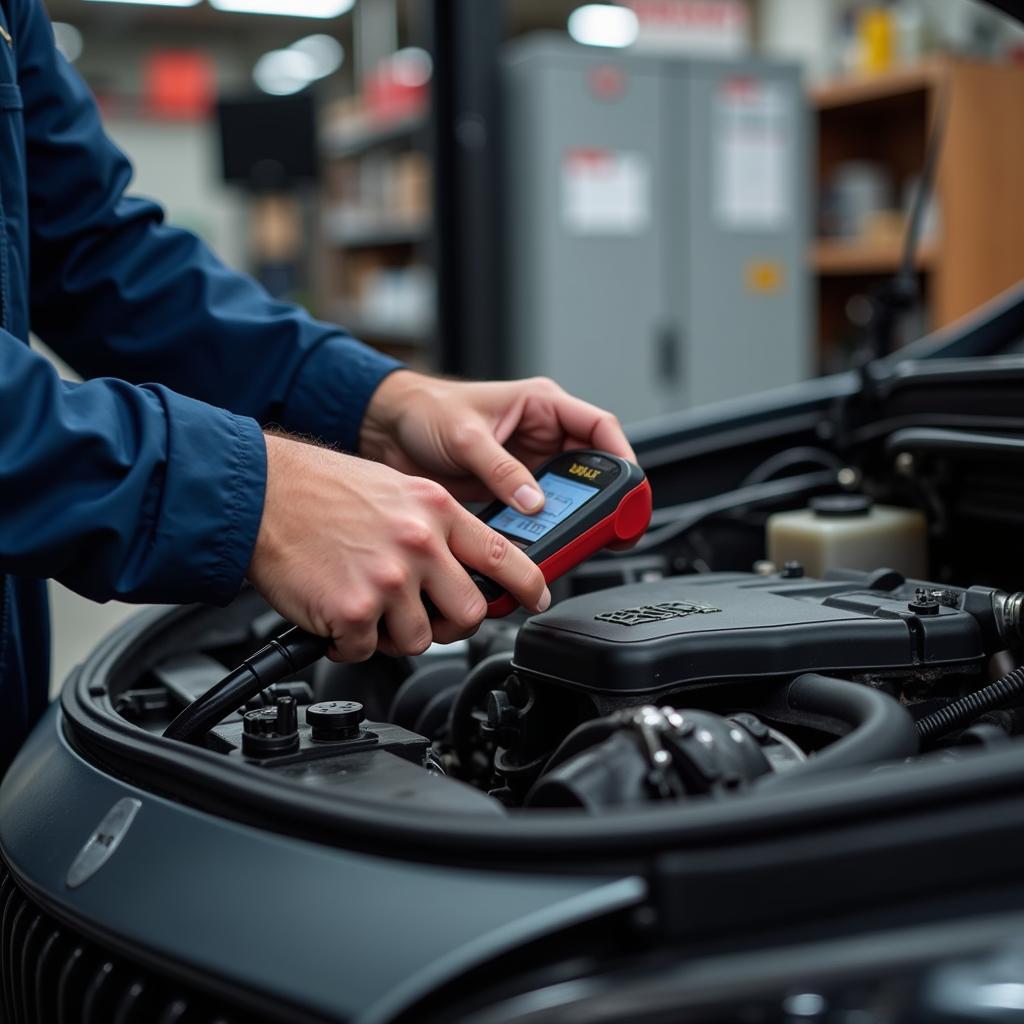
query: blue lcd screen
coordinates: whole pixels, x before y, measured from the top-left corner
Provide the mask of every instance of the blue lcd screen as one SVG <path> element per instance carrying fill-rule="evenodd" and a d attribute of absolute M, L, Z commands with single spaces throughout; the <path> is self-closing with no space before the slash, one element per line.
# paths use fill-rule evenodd
<path fill-rule="evenodd" d="M 599 488 L 579 483 L 553 473 L 546 473 L 537 481 L 545 495 L 545 505 L 538 514 L 527 516 L 509 507 L 503 509 L 488 521 L 488 525 L 495 529 L 528 542 L 533 542 L 545 536 L 549 531 L 562 522 L 598 492 Z"/>

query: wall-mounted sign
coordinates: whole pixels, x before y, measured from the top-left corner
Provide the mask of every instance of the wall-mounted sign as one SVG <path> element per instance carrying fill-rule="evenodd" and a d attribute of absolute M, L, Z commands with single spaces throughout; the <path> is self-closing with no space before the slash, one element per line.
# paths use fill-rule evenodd
<path fill-rule="evenodd" d="M 647 229 L 651 214 L 651 173 L 647 158 L 640 153 L 599 148 L 574 147 L 564 151 L 561 172 L 561 193 L 562 221 L 569 232 L 578 235 L 632 235 Z"/>
<path fill-rule="evenodd" d="M 699 54 L 721 56 L 739 56 L 750 50 L 750 12 L 745 0 L 630 0 L 628 5 L 638 17 L 638 33 L 633 49 L 651 52 Z"/>

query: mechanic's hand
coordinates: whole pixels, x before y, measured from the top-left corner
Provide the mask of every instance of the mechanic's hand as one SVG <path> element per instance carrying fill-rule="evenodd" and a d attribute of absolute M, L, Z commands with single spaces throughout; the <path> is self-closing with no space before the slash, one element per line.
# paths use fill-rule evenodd
<path fill-rule="evenodd" d="M 266 436 L 268 472 L 263 515 L 248 575 L 255 587 L 279 613 L 306 630 L 334 639 L 329 654 L 334 661 L 362 661 L 379 649 L 388 654 L 421 654 L 433 640 L 451 642 L 473 633 L 486 614 L 486 601 L 460 562 L 495 580 L 529 610 L 545 610 L 551 600 L 540 569 L 520 550 L 467 511 L 438 483 L 398 473 L 389 467 L 277 435 Z M 429 620 L 420 596 L 426 591 L 443 618 Z"/>
<path fill-rule="evenodd" d="M 493 496 L 525 513 L 537 512 L 544 500 L 530 469 L 562 450 L 585 447 L 605 450 L 631 460 L 637 460 L 614 415 L 571 396 L 545 377 L 507 382 L 464 382 L 434 378 L 406 370 L 397 370 L 384 379 L 372 397 L 363 421 L 359 451 L 400 471 L 437 480 L 462 500 L 481 500 Z"/>

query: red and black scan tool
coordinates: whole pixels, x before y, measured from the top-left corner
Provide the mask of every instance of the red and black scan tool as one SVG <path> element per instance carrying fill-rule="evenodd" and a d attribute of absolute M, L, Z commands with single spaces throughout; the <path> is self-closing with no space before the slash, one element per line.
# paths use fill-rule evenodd
<path fill-rule="evenodd" d="M 607 547 L 626 547 L 640 538 L 649 524 L 652 508 L 651 488 L 642 470 L 630 461 L 601 451 L 577 450 L 557 454 L 533 471 L 546 502 L 539 512 L 528 516 L 500 502 L 492 503 L 479 514 L 482 520 L 524 551 L 540 567 L 547 583 L 554 581 L 598 551 Z M 473 578 L 488 600 L 488 617 L 502 617 L 518 607 L 514 598 L 492 581 L 475 574 Z"/>

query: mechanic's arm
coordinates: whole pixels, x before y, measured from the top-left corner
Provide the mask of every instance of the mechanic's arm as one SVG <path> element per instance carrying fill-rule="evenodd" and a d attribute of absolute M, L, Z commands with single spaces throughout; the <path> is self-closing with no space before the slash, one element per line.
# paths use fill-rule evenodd
<path fill-rule="evenodd" d="M 181 393 L 265 422 L 274 421 L 295 432 L 316 434 L 353 450 L 368 394 L 396 363 L 290 305 L 274 301 L 252 279 L 226 268 L 193 234 L 164 225 L 162 210 L 153 203 L 123 195 L 131 176 L 130 164 L 104 133 L 94 101 L 78 75 L 54 49 L 50 23 L 39 0 L 9 0 L 24 105 L 31 256 L 31 313 L 33 330 L 84 377 L 113 376 L 133 382 L 157 381 Z"/>
<path fill-rule="evenodd" d="M 246 572 L 261 519 L 266 476 L 264 437 L 255 421 L 220 410 L 156 386 L 139 387 L 103 378 L 82 384 L 62 381 L 50 362 L 5 331 L 0 331 L 0 573 L 55 578 L 88 598 L 162 602 L 206 601 L 223 605 L 235 595 Z"/>
<path fill-rule="evenodd" d="M 540 610 L 549 600 L 541 573 L 523 553 L 463 509 L 438 484 L 404 475 L 388 467 L 281 437 L 263 435 L 256 422 L 176 394 L 160 386 L 136 386 L 106 378 L 78 384 L 62 381 L 50 363 L 6 332 L 0 331 L 0 573 L 55 578 L 89 598 L 161 602 L 228 602 L 247 573 L 276 609 L 306 628 L 334 638 L 332 656 L 349 660 L 365 659 L 378 647 L 378 623 L 387 626 L 392 653 L 419 654 L 432 639 L 450 640 L 471 633 L 486 612 L 483 598 L 458 561 L 493 577 L 528 607 Z M 426 590 L 444 617 L 431 627 L 419 597 Z"/>

